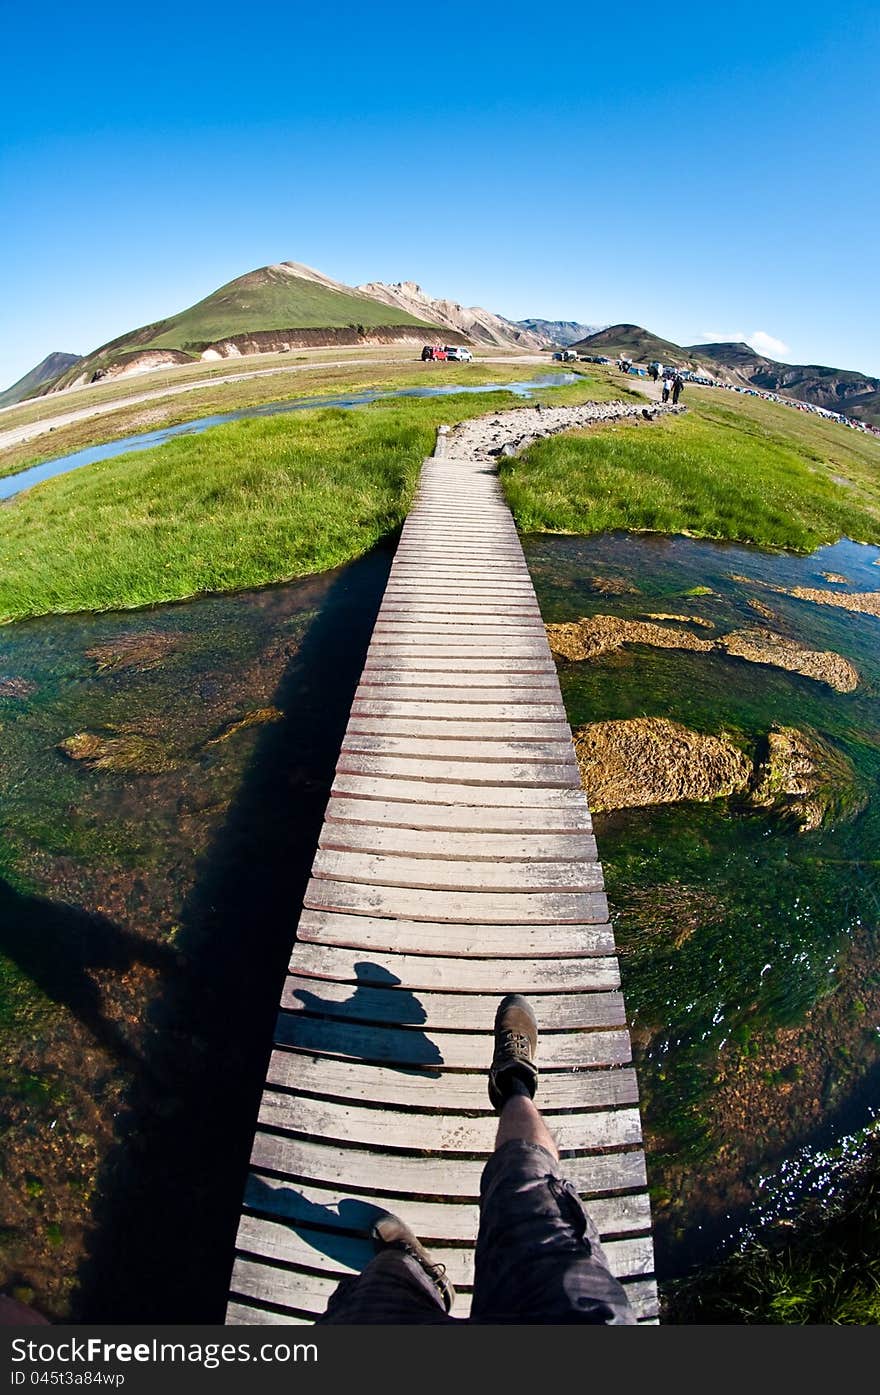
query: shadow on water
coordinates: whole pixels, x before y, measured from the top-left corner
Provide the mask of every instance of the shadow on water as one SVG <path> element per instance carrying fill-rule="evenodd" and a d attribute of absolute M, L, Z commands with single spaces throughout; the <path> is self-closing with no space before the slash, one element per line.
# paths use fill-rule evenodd
<path fill-rule="evenodd" d="M 301 1007 L 298 1014 L 283 1014 L 280 1026 L 281 1037 L 295 1034 L 297 1044 L 306 1049 L 333 1050 L 335 1033 L 345 1038 L 346 1048 L 368 1059 L 382 1059 L 385 1065 L 401 1073 L 438 1078 L 441 1071 L 429 1068 L 442 1065 L 443 1057 L 439 1048 L 425 1033 L 409 1030 L 428 1021 L 426 1011 L 414 993 L 399 987 L 401 980 L 388 969 L 368 961 L 359 961 L 354 967 L 358 981 L 345 1001 L 321 997 L 308 989 L 297 989 L 291 995 Z M 406 1028 L 407 1052 L 405 1065 L 388 1056 L 387 1028 Z"/>
<path fill-rule="evenodd" d="M 169 974 L 176 968 L 177 956 L 172 948 L 140 937 L 117 926 L 109 918 L 39 896 L 21 894 L 0 878 L 0 953 L 11 961 L 51 1000 L 67 1008 L 116 1061 L 137 1062 L 137 1054 L 123 1032 L 103 1011 L 100 991 L 91 974 L 95 970 L 111 970 L 122 974 L 137 964 Z"/>
<path fill-rule="evenodd" d="M 336 579 L 273 699 L 286 718 L 264 730 L 225 824 L 203 864 L 200 879 L 185 906 L 175 944 L 181 960 L 145 1022 L 142 1061 L 127 1095 L 127 1111 L 117 1122 L 118 1139 L 99 1176 L 91 1250 L 81 1269 L 75 1322 L 222 1322 L 242 1190 L 281 986 L 344 729 L 390 565 L 391 547 L 383 547 L 344 570 Z"/>

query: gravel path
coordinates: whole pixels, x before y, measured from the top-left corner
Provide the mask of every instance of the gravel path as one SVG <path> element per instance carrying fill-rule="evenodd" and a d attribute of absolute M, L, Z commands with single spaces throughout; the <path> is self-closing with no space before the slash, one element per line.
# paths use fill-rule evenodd
<path fill-rule="evenodd" d="M 536 441 L 556 434 L 599 422 L 638 418 L 653 420 L 665 415 L 679 415 L 687 410 L 683 404 L 675 407 L 652 403 L 647 405 L 613 401 L 572 406 L 549 407 L 537 405 L 466 421 L 447 434 L 447 453 L 458 458 L 489 461 L 499 456 L 518 455 Z"/>

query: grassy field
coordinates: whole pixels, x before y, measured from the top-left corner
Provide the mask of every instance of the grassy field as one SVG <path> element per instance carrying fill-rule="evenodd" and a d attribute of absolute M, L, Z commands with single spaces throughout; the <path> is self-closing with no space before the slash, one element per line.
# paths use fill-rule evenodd
<path fill-rule="evenodd" d="M 548 364 L 438 364 L 414 362 L 359 367 L 355 364 L 311 366 L 238 382 L 212 384 L 170 397 L 123 406 L 116 411 L 60 427 L 33 440 L 6 449 L 0 456 L 0 477 L 87 447 L 209 415 L 274 402 L 375 389 L 387 390 L 432 385 L 484 385 L 528 380 L 549 371 Z M 591 384 L 590 395 L 599 399 L 620 394 L 599 378 L 584 379 Z M 553 401 L 584 400 L 581 384 L 559 390 Z"/>
<path fill-rule="evenodd" d="M 754 398 L 736 397 L 688 386 L 689 415 L 649 424 L 620 424 L 549 439 L 501 468 L 505 492 L 521 531 L 599 532 L 620 529 L 681 533 L 806 551 L 845 535 L 861 541 L 880 542 L 880 442 L 821 419 Z"/>
<path fill-rule="evenodd" d="M 120 457 L 59 478 L 24 494 L 0 511 L 0 621 L 52 612 L 129 607 L 186 597 L 201 592 L 244 588 L 324 570 L 361 554 L 400 524 L 408 508 L 422 459 L 432 451 L 437 425 L 516 405 L 510 393 L 394 401 L 357 410 L 325 409 L 290 417 L 248 420 L 170 442 L 155 450 Z"/>

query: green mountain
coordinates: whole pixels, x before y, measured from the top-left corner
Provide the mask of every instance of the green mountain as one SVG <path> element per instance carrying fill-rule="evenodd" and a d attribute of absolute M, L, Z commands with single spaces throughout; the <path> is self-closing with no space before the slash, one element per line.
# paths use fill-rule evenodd
<path fill-rule="evenodd" d="M 25 399 L 45 385 L 52 383 L 69 369 L 81 361 L 78 355 L 55 352 L 49 354 L 37 365 L 16 382 L 0 394 L 0 407 L 12 405 Z"/>
<path fill-rule="evenodd" d="M 66 373 L 57 387 L 176 362 L 312 345 L 392 341 L 437 334 L 437 327 L 395 306 L 389 306 L 301 264 L 287 262 L 256 269 L 230 282 L 192 306 L 168 318 L 134 330 L 100 347 Z"/>
<path fill-rule="evenodd" d="M 687 352 L 680 347 L 634 324 L 618 324 L 607 327 L 576 342 L 572 347 L 589 353 L 606 355 L 612 359 L 625 355 L 637 362 L 649 362 L 655 359 L 665 363 L 684 363 Z"/>

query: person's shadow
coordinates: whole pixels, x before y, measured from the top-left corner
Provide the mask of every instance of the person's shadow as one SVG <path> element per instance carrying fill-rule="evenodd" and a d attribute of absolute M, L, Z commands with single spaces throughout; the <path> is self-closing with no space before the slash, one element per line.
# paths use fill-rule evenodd
<path fill-rule="evenodd" d="M 388 1065 L 401 1072 L 438 1077 L 441 1071 L 427 1068 L 443 1065 L 443 1057 L 439 1047 L 424 1033 L 412 1029 L 428 1021 L 425 1009 L 412 991 L 398 987 L 402 980 L 382 966 L 365 960 L 354 965 L 358 981 L 348 997 L 330 996 L 331 985 L 327 985 L 325 998 L 305 988 L 297 988 L 284 997 L 284 1006 L 293 1010 L 281 1012 L 276 1033 L 278 1043 L 308 1050 L 334 1052 Z"/>
<path fill-rule="evenodd" d="M 0 951 L 50 1000 L 67 1008 L 105 1049 L 115 1062 L 137 1063 L 139 1055 L 118 1024 L 104 1014 L 99 987 L 89 971 L 110 969 L 122 975 L 137 963 L 169 975 L 177 966 L 177 955 L 171 947 L 142 938 L 118 926 L 107 917 L 37 895 L 22 894 L 0 878 Z"/>
<path fill-rule="evenodd" d="M 361 1271 L 375 1255 L 375 1249 L 370 1236 L 371 1227 L 376 1220 L 390 1213 L 380 1207 L 355 1197 L 341 1197 L 334 1205 L 324 1205 L 311 1201 L 295 1187 L 288 1184 L 273 1186 L 266 1180 L 251 1173 L 246 1184 L 244 1202 L 248 1210 L 262 1217 L 287 1226 L 314 1250 L 357 1271 Z"/>

